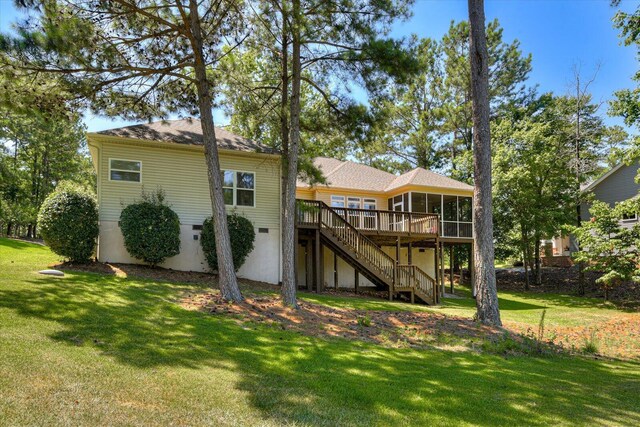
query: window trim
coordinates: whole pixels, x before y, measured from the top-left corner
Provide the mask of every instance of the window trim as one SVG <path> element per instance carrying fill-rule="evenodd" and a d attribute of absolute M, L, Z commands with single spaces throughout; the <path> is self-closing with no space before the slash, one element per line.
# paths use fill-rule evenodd
<path fill-rule="evenodd" d="M 224 195 L 224 189 L 232 189 L 233 193 L 233 204 L 229 205 L 225 203 L 225 206 L 237 208 L 256 208 L 257 200 L 257 176 L 256 172 L 252 171 L 240 170 L 221 168 L 222 175 L 222 183 L 223 197 Z M 253 174 L 254 184 L 254 189 L 240 188 L 237 187 L 237 174 L 240 173 Z M 253 191 L 254 196 L 253 199 L 253 205 L 237 205 L 237 190 L 239 189 L 245 191 Z M 224 172 L 233 172 L 233 187 L 228 187 L 224 185 Z"/>
<path fill-rule="evenodd" d="M 346 199 L 344 195 L 331 195 L 330 198 L 330 207 L 332 208 L 345 209 L 347 205 L 346 204 Z M 333 205 L 334 199 L 341 199 L 341 201 L 343 205 L 342 207 Z"/>
<path fill-rule="evenodd" d="M 142 184 L 143 177 L 142 172 L 143 174 L 143 166 L 141 160 L 126 159 L 118 158 L 108 158 L 108 177 L 109 182 L 127 183 L 134 184 Z M 111 167 L 111 162 L 114 160 L 118 161 L 133 162 L 137 162 L 140 167 L 140 171 L 135 171 L 119 169 L 115 169 Z M 140 179 L 139 181 L 117 180 L 112 179 L 111 173 L 112 171 L 123 172 L 128 172 L 139 173 Z"/>
<path fill-rule="evenodd" d="M 346 199 L 346 208 L 349 209 L 354 209 L 358 210 L 362 209 L 362 198 L 360 197 L 352 196 L 348 196 Z M 356 203 L 356 200 L 359 207 L 355 208 L 349 207 L 349 203 Z"/>
<path fill-rule="evenodd" d="M 638 213 L 635 213 L 633 217 L 629 218 L 621 218 L 621 221 L 624 223 L 629 223 L 638 222 L 639 217 Z"/>
<path fill-rule="evenodd" d="M 377 210 L 377 199 L 373 198 L 362 198 L 362 209 L 367 210 Z M 364 206 L 367 204 L 375 206 L 372 208 L 374 209 L 368 209 Z"/>

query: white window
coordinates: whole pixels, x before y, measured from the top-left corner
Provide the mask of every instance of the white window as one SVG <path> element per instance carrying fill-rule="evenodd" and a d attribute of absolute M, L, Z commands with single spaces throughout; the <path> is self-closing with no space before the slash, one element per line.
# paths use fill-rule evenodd
<path fill-rule="evenodd" d="M 225 205 L 232 206 L 255 207 L 255 174 L 252 172 L 247 172 L 228 170 L 222 170 L 223 190 Z"/>
<path fill-rule="evenodd" d="M 622 221 L 625 222 L 634 222 L 638 221 L 638 215 L 637 213 L 634 213 L 630 214 L 623 214 Z"/>
<path fill-rule="evenodd" d="M 332 195 L 331 198 L 331 207 L 340 208 L 344 208 L 345 206 L 345 198 L 344 196 L 340 196 Z"/>
<path fill-rule="evenodd" d="M 377 203 L 375 199 L 370 199 L 366 198 L 364 199 L 363 200 L 363 208 L 367 210 L 376 210 L 377 208 Z"/>
<path fill-rule="evenodd" d="M 357 197 L 349 197 L 347 198 L 348 204 L 348 208 L 351 209 L 360 209 L 361 207 L 361 199 Z"/>
<path fill-rule="evenodd" d="M 117 159 L 109 159 L 109 181 L 120 181 L 140 183 L 141 181 L 142 166 L 140 161 Z"/>

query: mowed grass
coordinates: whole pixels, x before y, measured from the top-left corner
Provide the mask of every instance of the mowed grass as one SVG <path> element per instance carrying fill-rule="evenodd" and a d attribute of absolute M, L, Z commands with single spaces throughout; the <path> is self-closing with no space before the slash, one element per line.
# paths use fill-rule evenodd
<path fill-rule="evenodd" d="M 539 324 L 543 311 L 545 311 L 545 326 L 593 326 L 620 316 L 629 314 L 618 309 L 612 304 L 599 299 L 583 298 L 569 295 L 545 293 L 529 293 L 505 292 L 501 291 L 499 295 L 499 304 L 502 321 L 517 323 L 537 328 Z M 476 311 L 475 301 L 466 287 L 456 286 L 455 291 L 456 295 L 462 298 L 445 298 L 440 306 L 412 305 L 401 302 L 368 298 L 321 294 L 301 293 L 302 298 L 311 302 L 337 307 L 361 310 L 408 311 L 428 311 L 472 318 Z M 640 312 L 636 314 L 640 320 Z"/>
<path fill-rule="evenodd" d="M 640 424 L 640 368 L 639 364 L 564 357 L 500 357 L 478 353 L 386 348 L 361 342 L 313 338 L 271 327 L 246 325 L 229 318 L 185 310 L 174 301 L 185 292 L 196 291 L 198 287 L 84 273 L 69 273 L 63 278 L 46 277 L 34 273 L 57 259 L 45 247 L 0 239 L 0 425 L 467 425 L 636 425 Z M 443 310 L 465 310 L 469 307 L 448 307 Z"/>

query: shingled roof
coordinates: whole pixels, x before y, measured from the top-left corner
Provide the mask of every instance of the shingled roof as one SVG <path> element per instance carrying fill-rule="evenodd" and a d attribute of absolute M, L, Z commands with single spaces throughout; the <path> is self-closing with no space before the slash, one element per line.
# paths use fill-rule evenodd
<path fill-rule="evenodd" d="M 158 121 L 146 124 L 141 124 L 106 130 L 97 132 L 96 134 L 152 141 L 168 142 L 172 143 L 188 145 L 203 145 L 203 138 L 200 120 L 192 118 L 187 119 Z M 218 147 L 222 149 L 268 153 L 274 153 L 276 151 L 265 145 L 232 133 L 224 129 L 216 127 L 215 129 Z"/>
<path fill-rule="evenodd" d="M 422 168 L 417 168 L 400 176 L 399 176 L 387 187 L 385 191 L 391 191 L 404 186 L 408 185 L 427 186 L 441 188 L 465 190 L 474 190 L 473 186 Z"/>
<path fill-rule="evenodd" d="M 327 181 L 327 186 L 337 188 L 370 191 L 387 192 L 409 185 L 425 186 L 448 189 L 473 190 L 472 186 L 422 168 L 418 168 L 399 176 L 359 163 L 323 157 L 314 158 L 315 166 L 321 169 Z M 299 180 L 297 186 L 302 187 L 309 187 L 309 184 Z"/>

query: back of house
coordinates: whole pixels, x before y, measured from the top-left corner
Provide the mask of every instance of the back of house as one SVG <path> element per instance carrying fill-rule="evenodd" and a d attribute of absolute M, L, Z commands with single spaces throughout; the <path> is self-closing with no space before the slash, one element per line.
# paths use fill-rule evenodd
<path fill-rule="evenodd" d="M 139 263 L 126 252 L 118 222 L 123 208 L 140 199 L 143 191 L 150 192 L 160 189 L 165 193 L 167 202 L 180 218 L 181 242 L 180 254 L 166 260 L 162 267 L 188 271 L 207 271 L 208 267 L 199 240 L 203 221 L 212 214 L 207 170 L 204 154 L 200 121 L 193 119 L 186 119 L 131 126 L 88 134 L 88 142 L 97 176 L 100 230 L 97 259 L 104 262 L 125 263 Z M 238 274 L 242 277 L 273 283 L 280 282 L 280 157 L 267 147 L 220 129 L 216 129 L 220 158 L 224 179 L 224 193 L 228 211 L 235 211 L 248 218 L 256 229 L 255 248 Z"/>
<path fill-rule="evenodd" d="M 299 180 L 297 191 L 299 208 L 309 205 L 316 213 L 314 224 L 305 213 L 297 215 L 298 278 L 300 287 L 316 290 L 332 287 L 374 286 L 387 289 L 391 297 L 407 290 L 414 299 L 413 288 L 430 286 L 431 292 L 444 282 L 443 253 L 446 247 L 452 252 L 453 245 L 465 245 L 472 251 L 473 236 L 472 205 L 473 187 L 421 168 L 417 168 L 399 176 L 358 163 L 318 157 L 315 162 L 326 178 L 326 183 L 314 186 Z M 180 218 L 181 242 L 180 253 L 164 262 L 161 267 L 189 271 L 207 271 L 208 267 L 200 243 L 200 234 L 203 222 L 212 212 L 200 121 L 193 119 L 184 119 L 131 126 L 88 134 L 89 147 L 97 173 L 100 228 L 98 259 L 103 262 L 138 263 L 125 249 L 119 221 L 122 208 L 142 198 L 142 192 L 164 191 L 167 202 Z M 280 155 L 270 148 L 222 129 L 216 129 L 227 211 L 240 213 L 251 221 L 256 231 L 255 248 L 238 273 L 239 277 L 275 284 L 281 282 L 281 180 Z M 424 301 L 435 302 L 438 298 L 432 295 Z M 332 220 L 320 220 L 320 212 Z M 365 247 L 369 248 L 366 254 L 360 253 Z M 353 235 L 344 235 L 347 230 Z"/>

